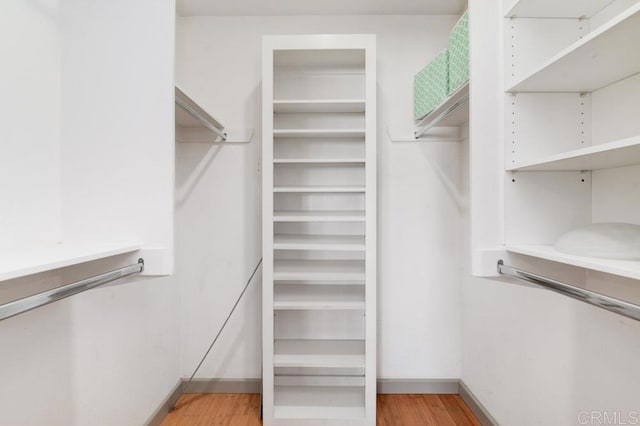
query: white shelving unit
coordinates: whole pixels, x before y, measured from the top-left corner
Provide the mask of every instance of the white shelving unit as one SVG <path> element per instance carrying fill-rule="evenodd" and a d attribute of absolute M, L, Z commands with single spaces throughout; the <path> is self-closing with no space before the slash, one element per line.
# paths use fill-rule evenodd
<path fill-rule="evenodd" d="M 504 132 L 505 150 L 504 231 L 505 249 L 510 253 L 583 268 L 587 271 L 586 280 L 590 280 L 589 270 L 625 278 L 640 279 L 640 262 L 613 260 L 563 254 L 553 249 L 557 239 L 568 231 L 593 223 L 612 222 L 640 223 L 640 123 L 631 117 L 640 115 L 640 52 L 636 44 L 640 39 L 640 2 L 597 0 L 563 2 L 520 0 L 505 8 L 505 109 Z"/>
<path fill-rule="evenodd" d="M 268 36 L 264 38 L 263 73 L 263 277 L 263 376 L 265 425 L 375 424 L 376 341 L 376 103 L 375 36 L 361 35 L 327 36 Z"/>

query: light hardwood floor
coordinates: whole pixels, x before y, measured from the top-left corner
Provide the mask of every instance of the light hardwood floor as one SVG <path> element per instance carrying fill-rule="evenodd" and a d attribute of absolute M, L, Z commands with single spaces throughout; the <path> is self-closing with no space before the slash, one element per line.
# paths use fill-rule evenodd
<path fill-rule="evenodd" d="M 480 425 L 462 399 L 457 395 L 433 395 L 379 395 L 377 401 L 377 426 L 429 426 Z M 262 424 L 259 416 L 260 396 L 256 394 L 185 394 L 179 400 L 174 409 L 163 421 L 162 426 L 203 426 L 208 425 L 257 426 Z"/>

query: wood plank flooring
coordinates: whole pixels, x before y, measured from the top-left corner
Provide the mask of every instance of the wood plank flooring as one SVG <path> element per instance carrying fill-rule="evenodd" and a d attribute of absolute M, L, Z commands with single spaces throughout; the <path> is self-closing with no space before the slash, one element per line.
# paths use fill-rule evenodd
<path fill-rule="evenodd" d="M 429 395 L 378 395 L 377 402 L 377 426 L 451 426 L 462 425 L 481 426 L 459 395 Z M 259 394 L 185 394 L 180 397 L 174 409 L 163 421 L 162 426 L 195 426 L 218 425 L 241 426 L 258 426 L 262 424 L 259 416 L 260 398 Z"/>

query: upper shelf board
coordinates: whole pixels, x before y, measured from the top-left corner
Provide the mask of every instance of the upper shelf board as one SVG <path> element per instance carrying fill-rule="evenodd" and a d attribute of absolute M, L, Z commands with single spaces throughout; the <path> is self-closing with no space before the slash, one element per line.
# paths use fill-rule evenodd
<path fill-rule="evenodd" d="M 640 262 L 636 261 L 619 260 L 587 257 L 565 254 L 557 251 L 553 246 L 538 245 L 506 246 L 507 251 L 511 252 L 565 264 L 633 279 L 640 280 Z"/>
<path fill-rule="evenodd" d="M 73 244 L 65 243 L 31 247 L 20 249 L 4 250 L 0 255 L 0 281 L 8 280 L 92 261 L 100 259 L 141 250 L 142 245 L 135 243 L 104 243 L 100 244 L 78 243 Z"/>
<path fill-rule="evenodd" d="M 545 157 L 538 160 L 521 162 L 508 166 L 506 171 L 582 171 L 621 167 L 640 164 L 640 136 L 630 138 L 588 147 Z"/>
<path fill-rule="evenodd" d="M 505 17 L 510 18 L 590 18 L 611 3 L 611 0 L 517 0 L 505 13 Z"/>
<path fill-rule="evenodd" d="M 431 112 L 417 122 L 416 126 L 419 130 L 425 128 L 431 128 L 437 126 L 447 127 L 450 126 L 461 126 L 469 122 L 469 109 L 468 105 L 469 95 L 469 81 L 459 88 Z"/>
<path fill-rule="evenodd" d="M 274 100 L 273 105 L 274 113 L 337 113 L 341 112 L 356 113 L 361 113 L 365 111 L 365 100 L 359 99 L 348 99 L 340 100 L 336 99 L 330 100 L 319 100 Z"/>
<path fill-rule="evenodd" d="M 640 2 L 617 16 L 580 40 L 574 43 L 542 64 L 514 85 L 506 89 L 507 92 L 591 92 L 640 72 L 640 49 L 637 44 L 640 39 Z"/>
<path fill-rule="evenodd" d="M 189 96 L 179 87 L 175 85 L 175 116 L 176 126 L 189 128 L 194 127 L 208 127 L 213 126 L 219 130 L 223 130 L 224 126 Z"/>
<path fill-rule="evenodd" d="M 365 49 L 301 49 L 299 50 L 291 49 L 289 50 L 278 50 L 274 51 L 274 67 L 280 68 L 309 69 L 330 69 L 334 68 L 343 69 L 358 69 L 364 71 L 365 63 Z"/>

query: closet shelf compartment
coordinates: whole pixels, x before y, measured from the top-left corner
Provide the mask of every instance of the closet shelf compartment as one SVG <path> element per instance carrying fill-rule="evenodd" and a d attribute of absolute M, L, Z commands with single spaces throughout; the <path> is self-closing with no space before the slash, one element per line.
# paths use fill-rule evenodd
<path fill-rule="evenodd" d="M 310 250 L 347 251 L 365 251 L 365 240 L 364 236 L 358 236 L 338 235 L 334 236 L 322 235 L 298 235 L 276 234 L 274 238 L 274 250 Z"/>
<path fill-rule="evenodd" d="M 365 348 L 363 340 L 275 340 L 274 367 L 282 368 L 286 367 L 295 368 L 365 368 Z"/>
<path fill-rule="evenodd" d="M 274 186 L 273 191 L 276 193 L 365 193 L 365 187 L 363 186 L 315 186 L 308 185 L 310 186 Z"/>
<path fill-rule="evenodd" d="M 273 107 L 275 113 L 336 113 L 340 112 L 355 113 L 361 113 L 365 111 L 365 99 L 348 99 L 342 100 L 338 99 L 326 100 L 312 99 L 310 100 L 274 100 Z"/>
<path fill-rule="evenodd" d="M 3 250 L 0 254 L 0 281 L 12 279 L 88 262 L 122 254 L 134 252 L 143 248 L 141 243 L 126 243 L 66 243 L 46 245 L 21 249 Z"/>
<path fill-rule="evenodd" d="M 581 18 L 585 17 L 589 18 L 610 4 L 612 0 L 564 0 L 560 1 L 554 0 L 518 0 L 513 5 L 504 15 L 508 18 L 514 17 L 521 18 Z"/>
<path fill-rule="evenodd" d="M 349 138 L 365 138 L 365 129 L 275 129 L 273 133 L 274 138 Z"/>
<path fill-rule="evenodd" d="M 640 51 L 637 47 L 637 41 L 640 37 L 640 4 L 636 4 L 572 45 L 562 51 L 544 63 L 514 85 L 506 89 L 507 92 L 591 92 L 640 72 Z"/>
<path fill-rule="evenodd" d="M 348 280 L 365 280 L 365 270 L 364 261 L 356 260 L 276 260 L 274 263 L 274 281 L 322 280 L 333 281 Z"/>
<path fill-rule="evenodd" d="M 633 279 L 640 280 L 640 261 L 631 261 L 606 259 L 587 257 L 565 254 L 557 251 L 553 246 L 543 245 L 507 245 L 506 250 L 510 252 L 565 264 L 601 272 Z"/>
<path fill-rule="evenodd" d="M 275 211 L 273 218 L 274 222 L 364 222 L 366 219 L 365 211 L 360 210 L 356 211 L 332 211 L 318 210 L 314 211 L 308 210 L 302 211 Z"/>
<path fill-rule="evenodd" d="M 506 171 L 581 171 L 594 170 L 619 167 L 640 164 L 640 136 L 629 138 L 621 140 L 592 146 L 545 157 L 538 160 L 520 162 L 507 167 Z"/>
<path fill-rule="evenodd" d="M 365 415 L 365 410 L 364 406 L 360 407 L 319 406 L 282 406 L 274 405 L 274 417 L 284 419 L 325 419 L 356 420 L 363 419 Z"/>
<path fill-rule="evenodd" d="M 469 89 L 468 81 L 453 93 L 431 112 L 417 122 L 416 126 L 418 130 L 425 129 L 424 131 L 436 126 L 444 126 L 459 127 L 469 122 L 469 109 L 468 105 Z M 447 111 L 454 108 L 448 115 Z"/>
<path fill-rule="evenodd" d="M 363 164 L 367 161 L 363 158 L 279 158 L 273 160 L 274 164 L 359 164 Z"/>

